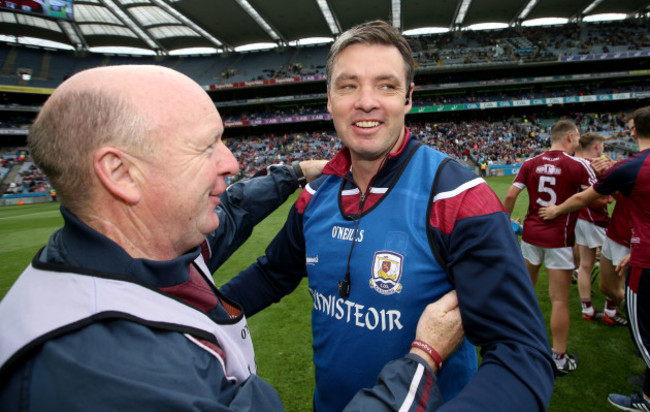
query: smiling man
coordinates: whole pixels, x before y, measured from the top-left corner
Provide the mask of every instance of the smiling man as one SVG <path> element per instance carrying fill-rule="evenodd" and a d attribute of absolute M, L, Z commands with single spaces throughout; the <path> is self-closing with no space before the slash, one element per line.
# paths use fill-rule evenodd
<path fill-rule="evenodd" d="M 28 142 L 33 159 L 44 171 L 62 199 L 63 228 L 56 231 L 0 303 L 0 409 L 8 411 L 146 410 L 206 408 L 213 409 L 250 399 L 239 387 L 268 395 L 263 405 L 270 410 L 282 409 L 276 391 L 255 375 L 253 348 L 242 311 L 216 291 L 206 264 L 221 262 L 232 251 L 225 245 L 204 243 L 209 236 L 217 240 L 252 229 L 251 214 L 236 212 L 236 202 L 226 195 L 225 177 L 238 172 L 238 162 L 220 139 L 225 127 L 210 97 L 191 79 L 167 68 L 143 65 L 102 67 L 79 72 L 58 87 L 48 99 L 30 131 Z M 286 197 L 298 186 L 297 182 L 281 191 Z M 231 190 L 241 196 L 247 191 L 240 186 Z M 227 367 L 218 357 L 228 358 Z"/>
<path fill-rule="evenodd" d="M 220 139 L 224 129 L 219 113 L 205 91 L 189 77 L 165 67 L 139 65 L 94 68 L 78 73 L 59 86 L 45 104 L 30 131 L 28 142 L 32 155 L 62 197 L 63 228 L 56 231 L 0 302 L 0 411 L 159 411 L 164 410 L 283 411 L 277 392 L 257 375 L 250 332 L 240 306 L 219 292 L 210 275 L 250 234 L 253 227 L 279 205 L 298 187 L 300 173 L 308 181 L 319 174 L 324 162 L 304 161 L 291 167 L 276 166 L 267 175 L 226 187 L 225 177 L 238 172 L 238 163 Z M 441 402 L 434 372 L 462 340 L 463 334 L 456 296 L 452 291 L 439 301 L 427 307 L 414 335 L 419 345 L 387 365 L 379 379 L 381 384 L 358 393 L 348 410 L 397 410 L 382 400 L 399 393 L 405 409 L 422 397 L 430 400 L 426 410 L 431 411 Z M 411 376 L 419 373 L 425 376 L 420 386 L 413 386 Z"/>
<path fill-rule="evenodd" d="M 543 319 L 509 220 L 499 200 L 485 182 L 443 154 L 416 141 L 405 126 L 405 116 L 412 107 L 414 65 L 409 44 L 390 24 L 375 20 L 349 29 L 333 43 L 327 61 L 328 108 L 344 148 L 325 166 L 324 175 L 308 184 L 291 210 L 286 223 L 260 259 L 221 289 L 224 293 L 242 303 L 248 317 L 293 291 L 306 275 L 314 303 L 312 311 L 313 344 L 316 385 L 314 404 L 316 412 L 341 410 L 358 389 L 371 386 L 385 361 L 408 353 L 421 309 L 455 288 L 467 338 L 437 373 L 445 408 L 457 410 L 545 410 L 553 388 L 553 371 Z M 478 370 L 475 344 L 482 347 L 482 365 Z"/>

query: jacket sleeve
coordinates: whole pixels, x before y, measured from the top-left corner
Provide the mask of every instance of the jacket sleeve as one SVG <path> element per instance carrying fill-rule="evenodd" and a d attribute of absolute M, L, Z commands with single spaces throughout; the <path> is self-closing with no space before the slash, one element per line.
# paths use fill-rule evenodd
<path fill-rule="evenodd" d="M 98 412 L 134 409 L 141 411 L 174 411 L 207 410 L 228 412 L 243 411 L 284 411 L 276 390 L 256 375 L 252 375 L 244 382 L 236 383 L 228 379 L 219 360 L 178 333 L 157 331 L 128 321 L 120 320 L 91 325 L 81 331 L 47 342 L 35 356 L 19 366 L 6 384 L 0 385 L 0 411 L 78 411 L 91 409 Z"/>
<path fill-rule="evenodd" d="M 220 197 L 221 203 L 215 210 L 219 218 L 219 227 L 207 237 L 207 242 L 210 252 L 207 264 L 211 272 L 216 271 L 250 236 L 254 227 L 282 204 L 298 187 L 298 181 L 292 168 L 284 166 L 269 167 L 268 175 L 254 178 L 233 184 Z"/>
<path fill-rule="evenodd" d="M 302 228 L 302 216 L 294 204 L 290 211 L 284 226 L 268 246 L 263 256 L 259 257 L 258 260 L 219 289 L 223 294 L 241 304 L 247 317 L 251 316 L 295 290 L 306 273 L 305 256 L 305 243 Z"/>
<path fill-rule="evenodd" d="M 382 370 L 374 387 L 359 391 L 343 411 L 348 412 L 378 412 L 401 411 L 436 411 L 442 403 L 442 399 L 437 384 L 436 376 L 428 365 L 416 355 L 409 354 L 402 358 L 388 363 Z"/>
<path fill-rule="evenodd" d="M 545 325 L 534 290 L 521 253 L 519 244 L 498 198 L 485 182 L 453 162 L 448 162 L 440 172 L 440 186 L 435 193 L 446 193 L 432 204 L 430 225 L 432 245 L 457 292 L 464 330 L 469 341 L 481 349 L 482 362 L 477 373 L 458 396 L 443 406 L 440 410 L 481 410 L 520 411 L 546 410 L 551 397 L 554 379 L 552 361 Z"/>

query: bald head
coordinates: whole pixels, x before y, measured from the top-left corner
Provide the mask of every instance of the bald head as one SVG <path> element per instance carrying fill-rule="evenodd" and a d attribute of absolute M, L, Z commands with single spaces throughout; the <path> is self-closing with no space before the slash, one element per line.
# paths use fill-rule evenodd
<path fill-rule="evenodd" d="M 178 107 L 191 101 L 206 101 L 211 102 L 204 90 L 194 81 L 182 73 L 161 66 L 145 65 L 126 65 L 124 66 L 111 66 L 92 69 L 81 72 L 64 82 L 55 92 L 52 96 L 53 100 L 59 95 L 84 91 L 91 93 L 100 93 L 117 99 L 121 99 L 144 118 L 156 120 L 156 126 L 160 125 L 160 121 L 173 122 Z"/>
<path fill-rule="evenodd" d="M 66 80 L 55 90 L 52 97 L 73 91 L 88 90 L 99 90 L 105 93 L 118 93 L 134 100 L 142 99 L 149 100 L 154 97 L 150 93 L 166 92 L 170 97 L 177 93 L 160 85 L 194 88 L 201 94 L 202 90 L 200 86 L 184 74 L 162 66 L 146 65 L 119 65 L 93 68 L 78 73 Z"/>
<path fill-rule="evenodd" d="M 182 111 L 177 109 L 196 103 L 214 109 L 214 105 L 199 85 L 183 74 L 160 66 L 133 65 L 129 66 L 112 66 L 90 69 L 74 75 L 59 86 L 46 102 L 30 131 L 28 142 L 33 158 L 46 174 L 62 199 L 63 204 L 72 210 L 78 209 L 93 188 L 93 154 L 99 147 L 111 145 L 127 149 L 138 154 L 147 155 L 153 152 L 158 139 L 165 138 L 169 126 L 181 122 Z"/>

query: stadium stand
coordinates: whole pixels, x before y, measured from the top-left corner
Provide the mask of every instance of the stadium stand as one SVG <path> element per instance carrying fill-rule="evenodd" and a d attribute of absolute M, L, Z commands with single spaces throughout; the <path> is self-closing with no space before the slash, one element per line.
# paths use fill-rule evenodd
<path fill-rule="evenodd" d="M 468 31 L 408 37 L 418 64 L 413 108 L 406 121 L 420 139 L 455 157 L 471 169 L 484 160 L 491 166 L 513 165 L 545 148 L 546 129 L 558 118 L 568 117 L 577 122 L 584 131 L 594 130 L 608 137 L 608 153 L 614 156 L 624 155 L 634 148 L 630 141 L 616 136 L 625 135 L 625 112 L 650 94 L 650 71 L 644 69 L 648 59 L 643 52 L 650 53 L 650 42 L 647 35 L 648 22 L 644 19 L 631 19 L 617 22 L 570 24 L 540 27 L 521 27 L 484 31 Z M 242 166 L 241 178 L 251 176 L 268 163 L 287 162 L 300 157 L 326 157 L 337 149 L 325 102 L 324 65 L 329 48 L 328 44 L 263 51 L 203 56 L 157 56 L 135 57 L 47 50 L 10 45 L 0 45 L 0 84 L 53 88 L 73 73 L 94 66 L 121 64 L 159 64 L 184 72 L 204 86 L 211 94 L 227 126 L 226 135 Z M 4 93 L 0 108 L 0 146 L 17 145 L 24 141 L 28 126 L 48 94 L 32 94 L 25 88 L 26 93 Z M 31 69 L 33 76 L 27 85 L 16 76 L 18 68 Z M 562 61 L 573 57 L 585 58 L 587 63 Z M 624 55 L 631 50 L 639 52 L 639 56 Z"/>
<path fill-rule="evenodd" d="M 329 49 L 329 45 L 312 46 L 302 47 L 298 49 L 298 53 L 295 59 L 297 63 L 301 64 L 303 68 L 300 74 L 307 75 L 325 74 L 325 63 Z"/>
<path fill-rule="evenodd" d="M 497 66 L 502 63 L 518 64 L 520 59 L 528 62 L 556 60 L 562 57 L 634 51 L 650 51 L 650 41 L 647 35 L 648 22 L 644 19 L 630 19 L 616 22 L 572 24 L 538 27 L 523 27 L 482 31 L 466 31 L 408 37 L 414 51 L 414 57 L 421 69 L 463 65 Z M 3 62 L 0 72 L 0 83 L 6 84 L 16 77 L 17 68 L 31 69 L 34 74 L 33 81 L 50 80 L 57 84 L 71 74 L 86 67 L 109 64 L 146 63 L 165 65 L 184 72 L 196 79 L 212 82 L 221 77 L 225 81 L 232 83 L 257 79 L 277 78 L 280 73 L 286 76 L 323 73 L 328 46 L 324 45 L 230 54 L 226 56 L 190 57 L 182 58 L 169 56 L 165 57 L 101 56 L 68 52 L 51 52 L 25 47 L 2 45 L 0 52 Z M 286 70 L 296 65 L 302 68 L 299 72 Z M 44 67 L 51 73 L 40 73 Z"/>
<path fill-rule="evenodd" d="M 606 136 L 605 154 L 614 159 L 626 158 L 638 150 L 627 126 L 627 115 L 635 108 L 647 105 L 650 94 L 650 22 L 646 3 L 643 13 L 621 21 L 590 23 L 584 21 L 553 26 L 528 27 L 516 26 L 504 29 L 475 31 L 460 29 L 449 33 L 409 36 L 417 68 L 412 112 L 407 115 L 407 126 L 420 141 L 446 153 L 479 175 L 479 164 L 488 163 L 487 176 L 514 175 L 524 160 L 549 148 L 548 133 L 552 124 L 561 118 L 576 122 L 582 132 L 594 131 Z M 340 147 L 326 107 L 325 65 L 329 44 L 295 47 L 283 45 L 283 49 L 241 53 L 231 51 L 215 55 L 183 56 L 160 55 L 145 57 L 33 48 L 12 43 L 0 44 L 0 206 L 6 198 L 23 193 L 44 198 L 51 188 L 40 172 L 34 169 L 24 148 L 28 128 L 48 94 L 37 88 L 54 88 L 72 74 L 90 67 L 119 64 L 159 64 L 187 74 L 208 90 L 226 124 L 224 139 L 239 161 L 242 171 L 230 181 L 253 177 L 271 163 L 290 163 L 295 159 L 331 157 Z M 21 80 L 17 73 L 20 68 L 31 69 L 33 76 L 28 82 Z M 583 402 L 584 386 L 577 389 L 578 401 L 570 396 L 572 407 Z M 556 402 L 573 383 L 560 382 Z M 604 393 L 595 393 L 591 381 L 587 398 L 604 399 Z M 616 367 L 603 356 L 597 361 L 605 368 Z M 593 380 L 607 381 L 604 373 Z M 560 9 L 560 1 L 551 6 Z"/>
<path fill-rule="evenodd" d="M 231 55 L 229 56 L 221 55 L 216 58 L 213 56 L 202 56 L 187 58 L 178 58 L 174 64 L 169 67 L 187 74 L 201 84 L 209 84 L 228 80 L 226 76 L 230 66 L 237 60 L 237 56 Z"/>

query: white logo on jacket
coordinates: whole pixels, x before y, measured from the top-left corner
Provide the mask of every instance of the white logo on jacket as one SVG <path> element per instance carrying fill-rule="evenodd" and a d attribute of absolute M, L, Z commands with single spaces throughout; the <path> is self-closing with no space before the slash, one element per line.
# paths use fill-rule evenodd
<path fill-rule="evenodd" d="M 401 312 L 396 309 L 376 308 L 371 306 L 363 305 L 347 299 L 343 299 L 337 296 L 329 294 L 327 295 L 321 293 L 309 287 L 314 303 L 314 309 L 318 316 L 326 316 L 354 326 L 371 330 L 386 331 L 400 330 L 405 327 L 401 322 Z"/>
<path fill-rule="evenodd" d="M 332 226 L 332 238 L 335 239 L 351 241 L 354 239 L 355 229 L 353 228 L 348 228 L 340 226 Z M 364 230 L 357 230 L 356 242 L 362 242 L 364 235 Z"/>
<path fill-rule="evenodd" d="M 398 253 L 387 251 L 377 251 L 373 258 L 371 278 L 369 283 L 372 288 L 379 293 L 385 295 L 389 295 L 401 292 L 402 286 L 399 282 L 401 278 L 402 274 L 403 261 L 404 257 Z"/>

